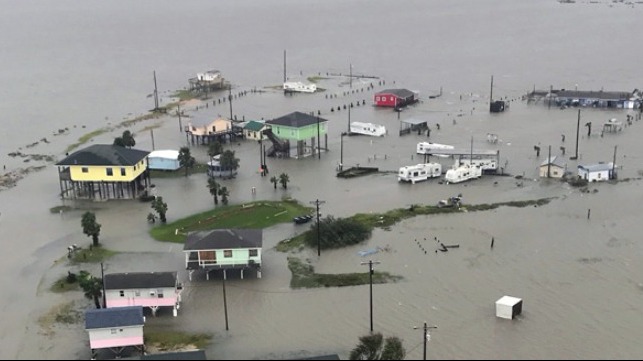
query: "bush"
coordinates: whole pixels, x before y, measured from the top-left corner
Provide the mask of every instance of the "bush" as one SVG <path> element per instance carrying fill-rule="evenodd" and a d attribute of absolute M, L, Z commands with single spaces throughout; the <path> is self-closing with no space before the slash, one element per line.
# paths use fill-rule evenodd
<path fill-rule="evenodd" d="M 70 284 L 77 282 L 77 276 L 76 274 L 71 272 L 72 271 L 68 271 L 68 274 L 66 278 L 66 282 Z"/>
<path fill-rule="evenodd" d="M 320 248 L 325 249 L 334 248 L 338 248 L 357 244 L 370 238 L 371 234 L 371 229 L 363 223 L 354 220 L 350 218 L 336 218 L 328 216 L 320 220 L 319 225 L 319 238 Z M 305 236 L 305 243 L 311 247 L 317 247 L 318 240 L 317 237 L 317 225 L 315 222 Z"/>

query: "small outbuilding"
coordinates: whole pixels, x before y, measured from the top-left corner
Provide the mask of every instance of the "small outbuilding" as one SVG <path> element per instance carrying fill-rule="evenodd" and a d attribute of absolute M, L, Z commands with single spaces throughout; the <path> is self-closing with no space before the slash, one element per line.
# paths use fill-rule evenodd
<path fill-rule="evenodd" d="M 246 139 L 257 140 L 263 140 L 268 137 L 262 132 L 270 127 L 263 122 L 257 121 L 252 120 L 248 122 L 243 126 L 243 134 Z"/>
<path fill-rule="evenodd" d="M 522 299 L 510 296 L 504 296 L 496 301 L 496 316 L 502 318 L 509 319 L 513 319 L 522 312 L 522 306 L 523 302 Z"/>
<path fill-rule="evenodd" d="M 179 150 L 156 150 L 149 153 L 148 158 L 148 168 L 151 170 L 163 170 L 172 171 L 176 170 L 180 168 L 179 155 Z"/>
<path fill-rule="evenodd" d="M 589 165 L 578 165 L 578 178 L 586 180 L 589 182 L 606 181 L 615 178 L 614 164 L 610 162 L 611 163 L 601 163 Z"/>
<path fill-rule="evenodd" d="M 562 178 L 566 171 L 566 164 L 562 160 L 562 159 L 556 156 L 552 156 L 547 159 L 540 164 L 539 169 L 539 177 L 556 178 Z"/>
<path fill-rule="evenodd" d="M 407 89 L 387 89 L 374 94 L 374 105 L 380 107 L 389 107 L 398 108 L 406 106 L 414 103 L 418 101 L 418 94 L 414 92 Z"/>
<path fill-rule="evenodd" d="M 92 359 L 96 358 L 97 351 L 100 349 L 111 349 L 118 357 L 128 347 L 133 347 L 142 351 L 144 350 L 144 339 L 143 328 L 145 319 L 144 319 L 142 306 L 131 306 L 127 307 L 106 308 L 98 309 L 90 309 L 85 312 L 85 328 L 89 335 L 89 342 L 92 353 Z"/>

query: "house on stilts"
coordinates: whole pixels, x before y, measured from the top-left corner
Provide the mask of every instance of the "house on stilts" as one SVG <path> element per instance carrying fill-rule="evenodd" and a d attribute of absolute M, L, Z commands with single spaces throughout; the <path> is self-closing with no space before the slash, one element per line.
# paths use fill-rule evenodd
<path fill-rule="evenodd" d="M 143 329 L 145 320 L 142 306 L 131 306 L 125 307 L 94 309 L 88 309 L 85 313 L 85 329 L 88 333 L 92 360 L 96 359 L 99 351 L 103 349 L 111 350 L 117 358 L 120 358 L 127 349 L 133 349 L 144 353 L 144 333 Z"/>
<path fill-rule="evenodd" d="M 328 150 L 327 119 L 312 115 L 300 112 L 294 112 L 281 117 L 266 121 L 265 124 L 270 126 L 270 129 L 264 130 L 264 134 L 273 143 L 266 153 L 266 156 L 291 157 L 294 149 L 294 157 L 299 158 L 311 155 L 313 156 L 322 150 Z M 324 142 L 323 149 L 321 146 L 322 137 Z M 294 143 L 295 147 L 291 148 Z"/>
<path fill-rule="evenodd" d="M 222 143 L 230 142 L 238 137 L 243 137 L 243 128 L 237 125 L 231 120 L 220 117 L 213 120 L 200 120 L 194 119 L 190 120 L 187 126 L 185 126 L 186 138 L 189 138 L 192 144 L 200 144 L 204 145 L 209 144 L 215 141 Z"/>
<path fill-rule="evenodd" d="M 180 307 L 182 286 L 178 280 L 177 272 L 132 272 L 128 273 L 117 273 L 105 274 L 103 279 L 105 291 L 106 308 L 133 306 L 141 306 L 150 308 L 154 317 L 159 307 L 173 307 L 173 316 L 177 317 L 177 312 Z"/>
<path fill-rule="evenodd" d="M 150 185 L 150 177 L 147 159 L 149 152 L 114 145 L 96 144 L 75 152 L 56 164 L 58 168 L 61 195 L 62 199 L 85 199 L 96 200 L 119 199 L 133 199 L 143 195 Z"/>

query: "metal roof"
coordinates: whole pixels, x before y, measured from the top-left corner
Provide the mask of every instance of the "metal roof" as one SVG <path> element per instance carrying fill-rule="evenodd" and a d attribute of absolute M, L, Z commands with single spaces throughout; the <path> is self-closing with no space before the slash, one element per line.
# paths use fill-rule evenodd
<path fill-rule="evenodd" d="M 402 123 L 410 124 L 414 125 L 418 125 L 427 123 L 429 121 L 417 118 L 409 118 L 407 119 L 401 120 Z"/>
<path fill-rule="evenodd" d="M 612 100 L 629 100 L 634 94 L 626 92 L 620 91 L 588 91 L 566 90 L 560 90 L 554 94 L 555 96 L 561 98 L 593 99 Z"/>
<path fill-rule="evenodd" d="M 563 161 L 557 156 L 552 156 L 551 158 L 547 159 L 546 159 L 540 164 L 541 168 L 542 166 L 546 166 L 549 164 L 562 168 L 565 168 L 565 164 L 561 162 Z"/>
<path fill-rule="evenodd" d="M 136 164 L 148 156 L 149 152 L 140 150 L 113 145 L 101 144 L 96 144 L 75 152 L 56 164 L 57 165 L 66 165 L 103 166 L 131 166 Z"/>
<path fill-rule="evenodd" d="M 197 250 L 232 249 L 245 248 L 258 248 L 262 246 L 262 229 L 217 229 L 215 230 L 190 232 L 187 237 L 184 247 L 184 251 Z"/>
<path fill-rule="evenodd" d="M 152 288 L 175 287 L 177 283 L 177 272 L 134 272 L 130 273 L 114 273 L 104 275 L 104 285 L 105 289 L 131 289 Z"/>
<path fill-rule="evenodd" d="M 416 94 L 415 93 L 407 89 L 386 89 L 376 93 L 375 95 L 388 94 L 393 94 L 401 98 L 405 98 L 412 97 Z"/>
<path fill-rule="evenodd" d="M 298 128 L 314 124 L 326 122 L 329 120 L 316 116 L 315 116 L 300 112 L 294 112 L 284 116 L 270 120 L 266 121 L 266 124 L 286 126 Z"/>
<path fill-rule="evenodd" d="M 253 120 L 246 123 L 243 127 L 245 129 L 247 129 L 253 131 L 260 131 L 265 125 L 264 123 L 256 121 Z"/>
<path fill-rule="evenodd" d="M 578 169 L 580 170 L 584 170 L 588 172 L 592 172 L 611 171 L 613 168 L 613 163 L 609 162 L 611 163 L 601 163 L 589 165 L 578 165 Z"/>
<path fill-rule="evenodd" d="M 156 150 L 149 153 L 148 158 L 161 158 L 177 160 L 179 155 L 179 151 L 177 150 Z"/>
<path fill-rule="evenodd" d="M 96 309 L 88 309 L 85 313 L 85 329 L 90 329 L 111 328 L 144 325 L 143 306 L 128 306 L 126 307 L 120 307 Z"/>

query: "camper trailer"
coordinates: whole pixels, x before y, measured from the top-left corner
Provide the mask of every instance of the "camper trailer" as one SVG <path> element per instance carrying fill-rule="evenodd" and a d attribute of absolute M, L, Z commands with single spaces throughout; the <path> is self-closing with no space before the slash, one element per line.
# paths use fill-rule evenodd
<path fill-rule="evenodd" d="M 409 166 L 405 166 L 400 168 L 398 174 L 398 181 L 410 181 L 413 185 L 418 181 L 423 181 L 429 178 L 433 178 L 441 176 L 442 172 L 441 164 L 437 163 L 426 163 L 424 164 L 420 164 Z"/>
<path fill-rule="evenodd" d="M 473 165 L 481 168 L 482 172 L 492 173 L 498 171 L 498 163 L 496 158 L 477 159 L 473 158 Z M 471 164 L 470 159 L 460 159 L 455 162 L 454 168 L 462 165 L 466 165 Z"/>
<path fill-rule="evenodd" d="M 454 149 L 454 146 L 448 145 L 429 142 L 421 142 L 417 144 L 417 148 L 416 152 L 419 154 L 431 154 L 432 152 L 433 151 L 437 150 Z"/>
<path fill-rule="evenodd" d="M 357 122 L 350 122 L 350 134 L 357 134 L 375 136 L 383 136 L 386 134 L 386 130 L 385 126 L 371 123 Z"/>
<path fill-rule="evenodd" d="M 469 180 L 479 178 L 482 176 L 482 170 L 480 166 L 473 166 L 466 164 L 454 168 L 447 171 L 445 175 L 445 180 L 447 183 L 460 183 Z"/>

